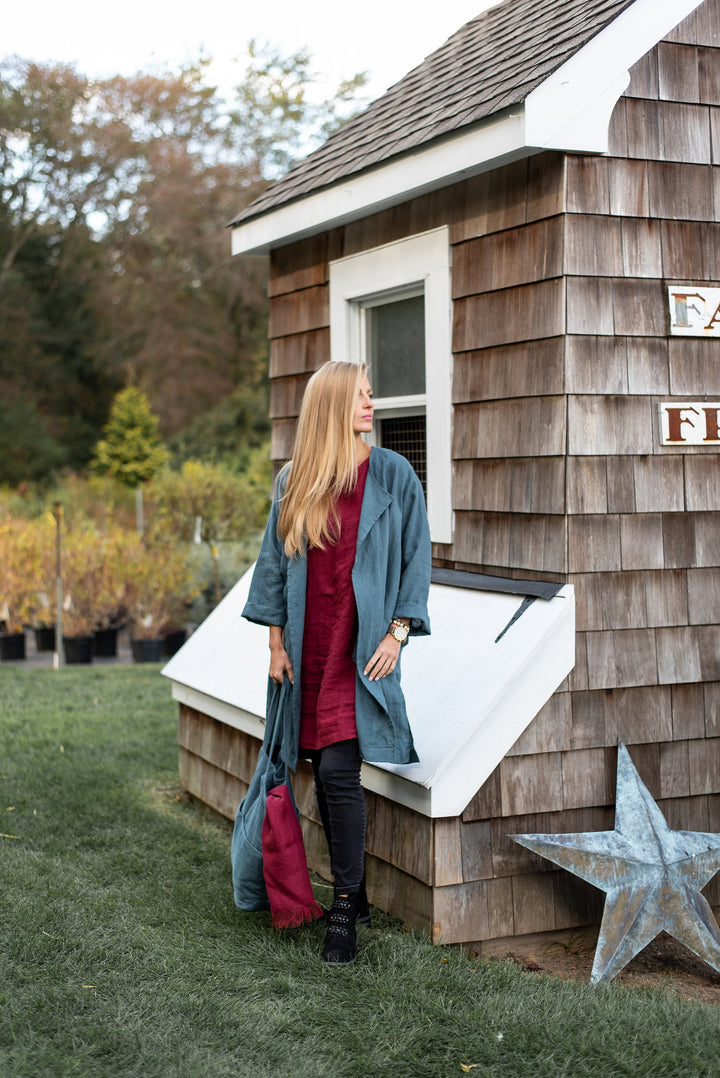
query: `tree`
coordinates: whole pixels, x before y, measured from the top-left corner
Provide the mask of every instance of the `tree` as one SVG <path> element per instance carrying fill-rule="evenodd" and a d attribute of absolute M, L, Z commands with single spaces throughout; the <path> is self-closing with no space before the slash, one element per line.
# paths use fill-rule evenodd
<path fill-rule="evenodd" d="M 38 452 L 33 460 L 32 442 L 17 455 L 7 476 L 37 476 L 53 460 L 80 469 L 87 464 L 116 390 L 127 382 L 144 385 L 165 437 L 173 436 L 239 389 L 255 402 L 246 414 L 267 410 L 266 263 L 258 259 L 231 260 L 226 223 L 295 157 L 308 151 L 347 112 L 364 79 L 361 75 L 343 85 L 332 99 L 313 105 L 308 90 L 314 78 L 306 51 L 288 57 L 252 45 L 243 79 L 228 102 L 208 80 L 208 62 L 202 59 L 179 70 L 92 81 L 69 65 L 37 64 L 15 58 L 0 63 L 0 401 L 18 406 L 15 428 L 22 425 L 21 402 L 36 418 Z"/>
<path fill-rule="evenodd" d="M 153 531 L 189 542 L 197 540 L 207 544 L 211 555 L 217 603 L 222 598 L 218 565 L 217 543 L 231 540 L 238 541 L 260 526 L 267 512 L 267 494 L 270 484 L 268 475 L 263 475 L 255 460 L 257 474 L 241 477 L 234 474 L 225 466 L 187 460 L 179 473 L 167 470 L 157 477 L 150 490 L 153 507 Z"/>
<path fill-rule="evenodd" d="M 157 417 L 152 413 L 147 397 L 139 390 L 131 386 L 118 393 L 113 403 L 109 419 L 104 429 L 105 437 L 97 443 L 93 463 L 94 470 L 117 480 L 129 487 L 135 488 L 137 493 L 137 515 L 138 531 L 143 532 L 142 485 L 151 479 L 163 468 L 168 458 L 168 452 L 160 437 Z"/>

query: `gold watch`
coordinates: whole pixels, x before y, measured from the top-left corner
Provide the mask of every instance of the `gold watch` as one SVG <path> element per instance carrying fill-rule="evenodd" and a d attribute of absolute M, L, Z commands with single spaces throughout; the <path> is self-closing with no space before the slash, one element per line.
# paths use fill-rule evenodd
<path fill-rule="evenodd" d="M 392 620 L 388 632 L 397 641 L 402 644 L 407 641 L 409 634 L 409 626 L 403 622 L 396 620 Z"/>

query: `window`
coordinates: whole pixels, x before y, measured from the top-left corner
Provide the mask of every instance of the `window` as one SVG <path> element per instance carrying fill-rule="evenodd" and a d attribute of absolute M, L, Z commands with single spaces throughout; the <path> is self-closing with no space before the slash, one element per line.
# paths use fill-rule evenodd
<path fill-rule="evenodd" d="M 365 346 L 364 352 L 376 403 L 375 442 L 401 453 L 409 459 L 421 480 L 427 498 L 426 408 L 425 377 L 425 301 L 423 292 L 416 295 L 386 298 L 364 303 Z"/>
<path fill-rule="evenodd" d="M 376 403 L 375 443 L 400 451 L 414 465 L 426 493 L 432 540 L 441 543 L 452 542 L 451 471 L 451 342 L 450 255 L 448 229 L 441 228 L 330 263 L 331 358 L 367 363 Z"/>

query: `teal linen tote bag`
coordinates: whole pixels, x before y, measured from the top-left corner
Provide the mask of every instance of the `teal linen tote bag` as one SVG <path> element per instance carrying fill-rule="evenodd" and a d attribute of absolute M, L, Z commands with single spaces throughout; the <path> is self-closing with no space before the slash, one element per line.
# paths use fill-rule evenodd
<path fill-rule="evenodd" d="M 286 709 L 290 710 L 292 687 L 286 676 L 280 686 L 269 679 L 266 712 L 266 729 L 255 772 L 245 797 L 239 805 L 234 825 L 231 848 L 232 873 L 235 905 L 243 911 L 268 910 L 270 906 L 263 874 L 262 827 L 266 811 L 267 794 L 276 786 L 285 783 L 292 790 L 288 766 L 280 760 L 283 720 Z"/>

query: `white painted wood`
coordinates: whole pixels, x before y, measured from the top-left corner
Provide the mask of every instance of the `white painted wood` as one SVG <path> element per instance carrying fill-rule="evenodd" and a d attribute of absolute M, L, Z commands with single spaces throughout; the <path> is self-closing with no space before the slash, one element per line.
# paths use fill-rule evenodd
<path fill-rule="evenodd" d="M 495 639 L 521 605 L 522 597 L 432 584 L 429 598 L 433 636 L 413 639 L 403 651 L 403 684 L 420 763 L 401 767 L 375 764 L 363 765 L 363 786 L 432 817 L 456 816 L 461 812 L 571 669 L 574 662 L 574 591 L 565 585 L 552 601 L 536 600 L 496 644 Z M 251 575 L 251 569 L 162 670 L 172 680 L 174 697 L 254 736 L 261 737 L 269 659 L 267 630 L 241 618 Z"/>
<path fill-rule="evenodd" d="M 659 403 L 661 445 L 720 445 L 720 401 L 669 401 Z"/>
<path fill-rule="evenodd" d="M 427 507 L 432 540 L 437 543 L 451 543 L 453 534 L 452 492 L 452 336 L 451 251 L 448 228 L 442 227 L 330 262 L 330 326 L 331 360 L 363 361 L 363 302 L 383 296 L 422 289 L 425 301 L 427 452 Z M 417 397 L 407 397 L 408 406 L 418 405 Z M 378 419 L 383 414 L 382 401 L 378 401 Z M 397 409 L 398 400 L 384 402 Z"/>
<path fill-rule="evenodd" d="M 669 315 L 671 336 L 720 337 L 720 288 L 687 284 L 668 286 Z"/>
<path fill-rule="evenodd" d="M 582 152 L 607 153 L 608 125 L 613 108 L 629 83 L 629 69 L 698 6 L 703 0 L 636 0 L 528 96 L 525 102 L 525 136 L 527 146 Z"/>

